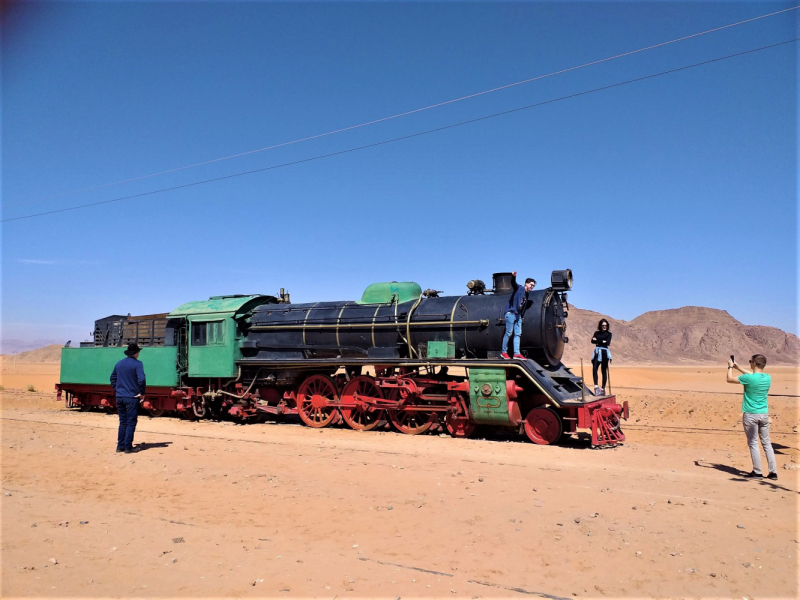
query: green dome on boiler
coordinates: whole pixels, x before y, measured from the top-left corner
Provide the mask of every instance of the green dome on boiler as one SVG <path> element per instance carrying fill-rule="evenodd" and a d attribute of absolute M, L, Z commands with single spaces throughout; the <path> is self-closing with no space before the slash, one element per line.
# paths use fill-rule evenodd
<path fill-rule="evenodd" d="M 394 301 L 398 303 L 402 303 L 418 299 L 422 292 L 421 286 L 415 282 L 383 282 L 379 283 L 373 283 L 366 288 L 361 299 L 356 304 L 390 304 Z"/>

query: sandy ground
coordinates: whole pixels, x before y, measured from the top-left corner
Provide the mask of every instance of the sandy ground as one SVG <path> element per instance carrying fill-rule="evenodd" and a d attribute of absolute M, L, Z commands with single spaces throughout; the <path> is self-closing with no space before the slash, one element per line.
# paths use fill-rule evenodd
<path fill-rule="evenodd" d="M 114 454 L 116 416 L 69 411 L 47 394 L 7 389 L 0 394 L 2 438 L 2 596 L 243 596 L 344 598 L 353 597 L 710 597 L 798 597 L 798 470 L 783 468 L 799 464 L 797 399 L 772 398 L 771 408 L 779 481 L 741 479 L 750 466 L 736 397 L 719 369 L 640 367 L 613 371 L 618 395 L 632 404 L 625 446 L 593 451 L 580 439 L 562 447 L 541 447 L 510 438 L 458 440 L 436 435 L 411 437 L 389 432 L 356 432 L 346 429 L 314 430 L 295 424 L 240 425 L 140 417 L 136 440 L 144 449 L 136 455 Z M 58 367 L 30 365 L 12 381 L 52 390 Z M 797 393 L 796 371 L 775 369 L 773 389 Z M 635 390 L 630 387 L 665 388 L 678 391 Z M 3 385 L 10 389 L 8 374 L 3 371 Z"/>
<path fill-rule="evenodd" d="M 34 386 L 34 390 L 49 392 L 54 390 L 54 386 L 59 380 L 60 363 L 18 363 L 14 365 L 13 359 L 4 358 L 0 360 L 0 385 L 6 388 L 26 389 L 30 385 Z"/>

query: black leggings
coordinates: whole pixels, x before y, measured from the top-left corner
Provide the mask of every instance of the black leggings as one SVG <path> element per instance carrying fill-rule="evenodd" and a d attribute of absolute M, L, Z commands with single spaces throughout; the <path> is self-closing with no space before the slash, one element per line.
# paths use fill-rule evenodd
<path fill-rule="evenodd" d="M 598 367 L 602 364 L 602 387 L 605 388 L 607 384 L 608 368 L 608 359 L 605 352 L 603 352 L 603 356 L 602 363 L 599 362 L 595 359 L 592 360 L 593 370 L 593 377 L 594 385 L 597 386 L 598 384 Z"/>

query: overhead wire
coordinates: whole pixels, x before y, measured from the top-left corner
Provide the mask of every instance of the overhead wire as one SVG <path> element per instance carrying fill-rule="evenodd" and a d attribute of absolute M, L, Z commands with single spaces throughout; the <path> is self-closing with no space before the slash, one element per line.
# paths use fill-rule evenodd
<path fill-rule="evenodd" d="M 15 217 L 1 219 L 0 223 L 11 222 L 98 206 L 201 185 L 268 171 L 323 159 L 381 146 L 499 117 L 586 95 L 619 87 L 690 69 L 797 42 L 800 38 L 794 38 L 788 40 L 668 70 L 551 99 L 463 121 L 381 141 L 306 158 L 217 177 L 124 196 L 115 198 Z"/>
<path fill-rule="evenodd" d="M 626 52 L 507 84 L 392 115 L 337 129 L 260 148 L 156 172 L 135 177 L 116 181 L 6 205 L 11 206 L 33 203 L 96 190 L 181 171 L 246 156 L 321 138 L 385 122 L 511 88 L 588 67 L 611 61 L 727 29 L 799 9 L 800 5 L 788 8 L 729 24 Z"/>

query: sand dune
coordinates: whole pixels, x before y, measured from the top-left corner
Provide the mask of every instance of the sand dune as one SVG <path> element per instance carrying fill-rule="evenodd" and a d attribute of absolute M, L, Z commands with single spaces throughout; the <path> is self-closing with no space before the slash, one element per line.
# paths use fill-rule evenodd
<path fill-rule="evenodd" d="M 15 355 L 0 355 L 0 363 L 6 364 L 15 362 L 18 363 L 43 363 L 60 362 L 62 345 L 58 344 L 55 344 L 19 353 Z"/>

